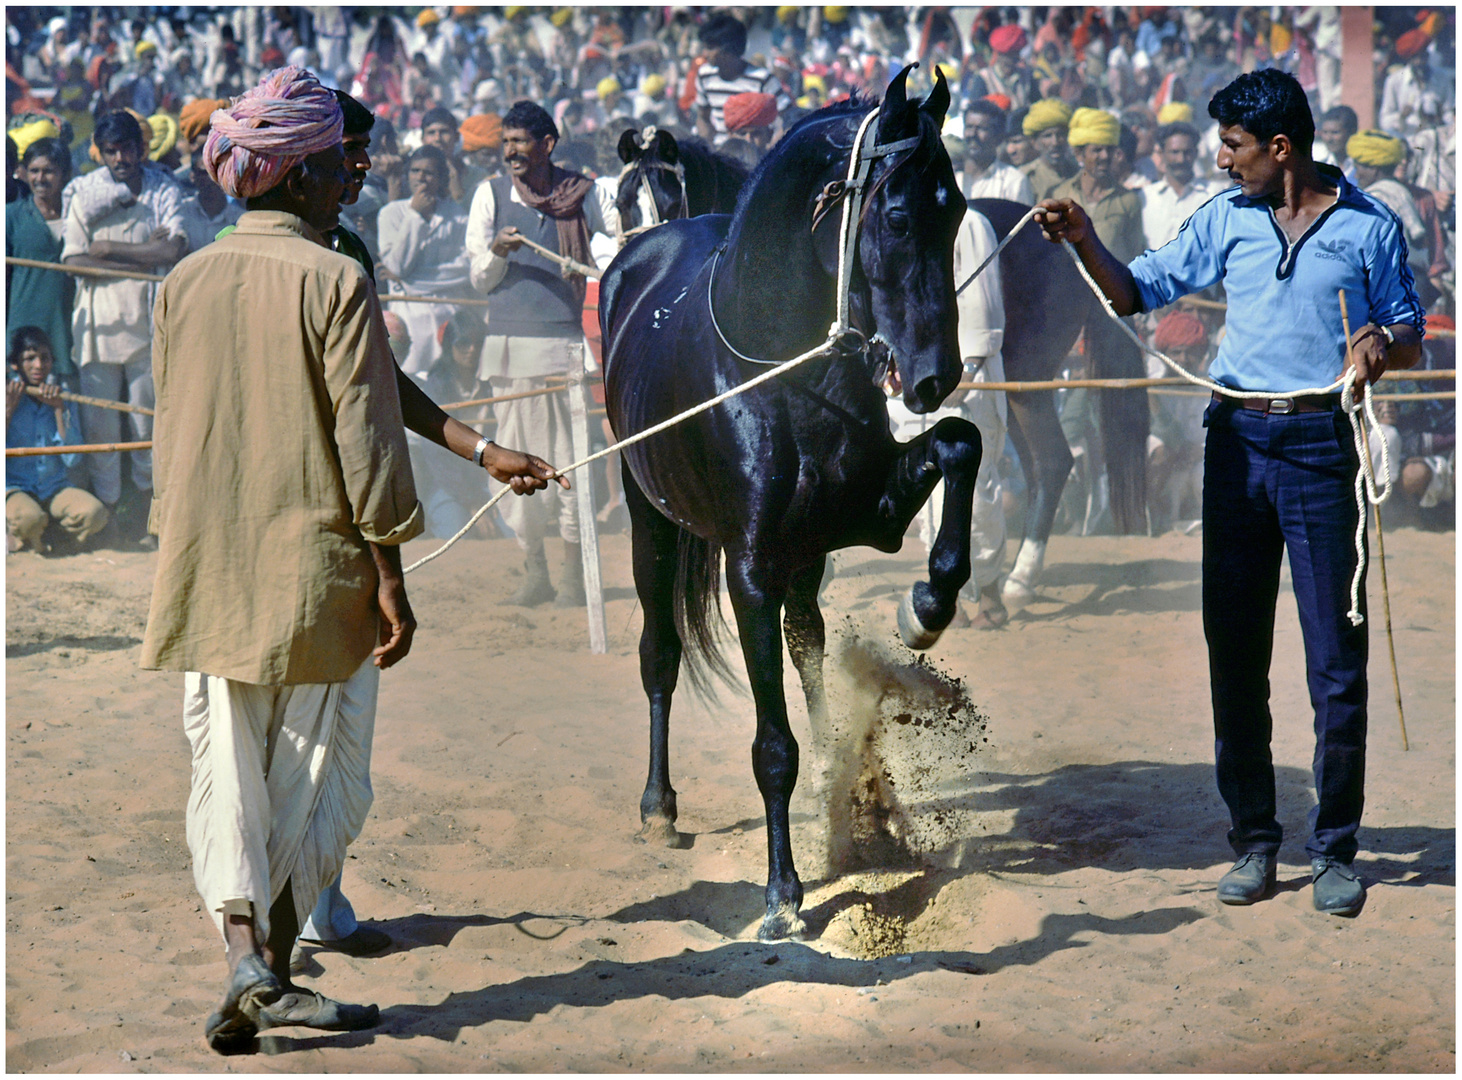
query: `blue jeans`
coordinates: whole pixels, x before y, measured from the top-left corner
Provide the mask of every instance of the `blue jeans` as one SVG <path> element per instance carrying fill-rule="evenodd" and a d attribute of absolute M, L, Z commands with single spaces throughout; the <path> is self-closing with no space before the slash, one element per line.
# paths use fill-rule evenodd
<path fill-rule="evenodd" d="M 1270 747 L 1269 673 L 1282 554 L 1287 551 L 1303 637 L 1316 740 L 1313 769 L 1318 804 L 1310 816 L 1306 853 L 1351 862 L 1357 850 L 1356 836 L 1362 812 L 1367 712 L 1368 626 L 1352 626 L 1347 616 L 1354 570 L 1357 517 L 1353 484 L 1358 462 L 1348 422 L 1342 411 L 1268 415 L 1223 402 L 1208 408 L 1203 503 L 1203 616 L 1209 656 L 1216 745 L 1217 783 L 1233 822 L 1228 838 L 1235 852 L 1277 854 L 1283 837 L 1275 806 L 1275 779 Z M 1358 609 L 1365 614 L 1364 580 Z"/>

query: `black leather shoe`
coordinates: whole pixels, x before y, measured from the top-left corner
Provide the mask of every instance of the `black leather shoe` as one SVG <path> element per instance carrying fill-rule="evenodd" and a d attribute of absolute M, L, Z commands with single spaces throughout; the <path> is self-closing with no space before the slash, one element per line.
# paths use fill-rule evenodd
<path fill-rule="evenodd" d="M 1330 857 L 1312 858 L 1313 900 L 1315 910 L 1339 916 L 1353 916 L 1359 913 L 1365 901 L 1365 889 L 1358 876 L 1349 865 Z"/>
<path fill-rule="evenodd" d="M 1272 894 L 1276 886 L 1277 868 L 1275 856 L 1252 852 L 1242 855 L 1230 870 L 1220 879 L 1217 890 L 1218 899 L 1226 905 L 1248 905 L 1264 899 Z"/>

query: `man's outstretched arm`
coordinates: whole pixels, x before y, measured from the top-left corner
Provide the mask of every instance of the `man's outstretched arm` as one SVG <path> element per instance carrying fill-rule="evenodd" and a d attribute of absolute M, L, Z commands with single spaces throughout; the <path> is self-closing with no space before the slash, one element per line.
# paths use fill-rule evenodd
<path fill-rule="evenodd" d="M 1118 315 L 1127 316 L 1142 310 L 1135 280 L 1127 265 L 1118 260 L 1102 245 L 1088 216 L 1080 205 L 1068 199 L 1046 199 L 1041 202 L 1035 219 L 1049 241 L 1056 242 L 1067 240 L 1072 244 L 1087 271 L 1102 289 Z"/>

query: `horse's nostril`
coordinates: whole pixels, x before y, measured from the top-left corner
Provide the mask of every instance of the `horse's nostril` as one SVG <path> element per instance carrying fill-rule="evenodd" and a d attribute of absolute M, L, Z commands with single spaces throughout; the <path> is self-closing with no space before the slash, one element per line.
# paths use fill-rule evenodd
<path fill-rule="evenodd" d="M 931 409 L 936 408 L 946 395 L 947 390 L 942 386 L 938 376 L 930 376 L 916 382 L 914 389 L 915 395 L 918 401 Z"/>

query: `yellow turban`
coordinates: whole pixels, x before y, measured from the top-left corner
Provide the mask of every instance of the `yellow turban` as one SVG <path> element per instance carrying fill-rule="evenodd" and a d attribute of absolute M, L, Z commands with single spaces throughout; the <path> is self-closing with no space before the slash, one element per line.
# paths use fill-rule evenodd
<path fill-rule="evenodd" d="M 640 92 L 647 97 L 654 98 L 663 93 L 667 85 L 666 77 L 658 73 L 651 73 L 644 78 L 640 85 Z"/>
<path fill-rule="evenodd" d="M 830 24 L 839 24 L 845 21 L 850 10 L 847 6 L 825 6 L 823 9 L 823 16 L 826 22 Z"/>
<path fill-rule="evenodd" d="M 164 113 L 159 113 L 147 118 L 147 132 L 150 136 L 148 154 L 150 160 L 157 161 L 173 149 L 177 142 L 180 130 L 179 122 L 171 116 Z"/>
<path fill-rule="evenodd" d="M 566 7 L 557 9 L 550 15 L 550 22 L 556 27 L 561 28 L 569 23 L 572 17 L 573 12 L 571 8 Z"/>
<path fill-rule="evenodd" d="M 6 132 L 15 143 L 19 155 L 23 156 L 30 145 L 42 138 L 59 138 L 59 131 L 55 124 L 49 119 L 41 118 L 11 129 Z"/>
<path fill-rule="evenodd" d="M 1032 137 L 1050 128 L 1069 126 L 1074 112 L 1071 107 L 1058 99 L 1044 99 L 1032 105 L 1025 116 L 1022 126 L 1023 133 L 1028 137 Z"/>
<path fill-rule="evenodd" d="M 597 94 L 601 101 L 607 98 L 612 94 L 620 92 L 622 88 L 618 79 L 613 76 L 607 76 L 598 82 L 596 89 Z"/>
<path fill-rule="evenodd" d="M 144 40 L 136 43 L 134 47 L 134 55 L 139 58 L 145 54 L 151 52 L 156 53 L 157 47 L 153 42 Z"/>
<path fill-rule="evenodd" d="M 1404 160 L 1405 148 L 1401 140 L 1390 135 L 1382 130 L 1368 129 L 1350 137 L 1346 145 L 1347 154 L 1356 164 L 1378 168 L 1392 167 Z"/>
<path fill-rule="evenodd" d="M 1174 123 L 1192 123 L 1194 119 L 1194 112 L 1191 105 L 1183 102 L 1170 102 L 1162 107 L 1157 116 L 1157 123 L 1161 126 Z"/>
<path fill-rule="evenodd" d="M 440 23 L 440 16 L 431 8 L 424 8 L 417 16 L 415 21 L 417 28 L 423 28 L 429 25 Z"/>
<path fill-rule="evenodd" d="M 526 6 L 506 6 L 504 9 L 504 16 L 507 20 L 512 21 L 528 10 Z"/>
<path fill-rule="evenodd" d="M 1068 134 L 1068 144 L 1075 147 L 1092 144 L 1098 145 L 1115 146 L 1119 141 L 1120 125 L 1116 116 L 1104 110 L 1088 108 L 1076 109 L 1071 118 Z"/>
<path fill-rule="evenodd" d="M 958 68 L 953 63 L 947 62 L 942 62 L 936 65 L 937 70 L 945 75 L 947 80 L 952 80 L 956 78 L 958 74 Z"/>
<path fill-rule="evenodd" d="M 788 23 L 795 19 L 800 9 L 797 5 L 781 5 L 776 10 L 776 14 L 779 22 Z"/>

